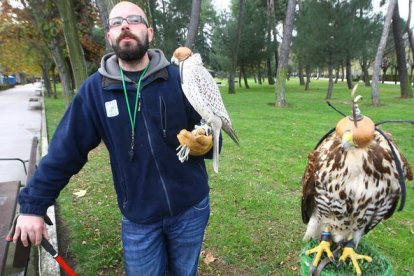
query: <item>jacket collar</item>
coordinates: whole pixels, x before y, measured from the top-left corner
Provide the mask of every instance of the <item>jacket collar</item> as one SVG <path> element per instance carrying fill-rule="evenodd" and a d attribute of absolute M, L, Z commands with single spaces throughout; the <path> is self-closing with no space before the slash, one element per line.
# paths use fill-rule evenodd
<path fill-rule="evenodd" d="M 158 71 L 145 78 L 143 84 L 144 86 L 148 84 L 157 79 L 169 80 L 168 79 L 168 72 L 167 68 L 163 68 Z M 107 76 L 102 76 L 102 87 L 104 90 L 117 89 L 119 85 L 122 90 L 122 81 L 106 77 Z M 131 82 L 128 83 L 131 84 Z"/>

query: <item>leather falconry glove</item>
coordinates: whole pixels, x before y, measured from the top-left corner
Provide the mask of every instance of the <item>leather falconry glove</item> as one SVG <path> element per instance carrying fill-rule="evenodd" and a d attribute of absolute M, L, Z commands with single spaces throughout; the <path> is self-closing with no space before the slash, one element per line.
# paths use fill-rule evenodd
<path fill-rule="evenodd" d="M 200 156 L 205 154 L 210 151 L 213 145 L 212 135 L 206 135 L 204 128 L 197 128 L 191 132 L 185 129 L 181 130 L 177 137 L 180 143 L 180 147 L 183 151 L 182 154 L 183 156 L 182 161 L 180 157 L 181 162 L 185 161 L 188 157 L 188 154 L 195 156 Z"/>

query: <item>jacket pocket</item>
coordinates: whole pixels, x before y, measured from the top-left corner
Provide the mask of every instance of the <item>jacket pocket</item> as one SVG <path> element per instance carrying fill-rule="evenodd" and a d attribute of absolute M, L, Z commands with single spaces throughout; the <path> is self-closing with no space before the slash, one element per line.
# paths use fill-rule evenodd
<path fill-rule="evenodd" d="M 163 137 L 166 138 L 167 136 L 167 107 L 163 98 L 160 95 L 159 100 L 160 117 L 160 121 L 162 133 Z"/>

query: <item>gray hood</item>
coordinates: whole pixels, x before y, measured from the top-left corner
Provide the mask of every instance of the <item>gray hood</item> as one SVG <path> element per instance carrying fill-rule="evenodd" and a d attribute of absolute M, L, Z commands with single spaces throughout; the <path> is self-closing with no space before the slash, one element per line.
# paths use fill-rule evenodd
<path fill-rule="evenodd" d="M 121 75 L 117 57 L 114 52 L 106 54 L 102 57 L 101 61 L 101 65 L 98 71 L 102 76 L 112 79 L 121 81 Z M 144 77 L 144 79 L 154 73 L 166 67 L 170 64 L 166 58 L 161 50 L 157 49 L 148 49 L 148 53 L 150 61 L 150 65 Z M 130 81 L 127 76 L 125 76 L 125 79 Z"/>

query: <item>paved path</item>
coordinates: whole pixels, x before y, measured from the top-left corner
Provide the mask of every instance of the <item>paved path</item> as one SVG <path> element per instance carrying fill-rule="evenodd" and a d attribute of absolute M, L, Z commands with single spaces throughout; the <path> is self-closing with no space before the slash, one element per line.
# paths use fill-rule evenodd
<path fill-rule="evenodd" d="M 25 160 L 29 160 L 32 141 L 33 137 L 38 137 L 40 142 L 41 120 L 41 109 L 35 107 L 39 104 L 33 102 L 29 102 L 29 98 L 36 98 L 35 93 L 36 89 L 40 86 L 40 82 L 34 84 L 30 84 L 18 86 L 12 89 L 0 91 L 0 158 L 18 158 Z M 0 161 L 0 182 L 20 180 L 24 185 L 26 182 L 26 175 L 22 163 L 17 161 Z"/>
<path fill-rule="evenodd" d="M 18 158 L 22 160 L 28 160 L 30 157 L 33 137 L 37 137 L 40 144 L 41 140 L 42 117 L 42 102 L 36 91 L 40 89 L 40 82 L 35 84 L 19 85 L 12 89 L 0 91 L 0 159 L 13 158 Z M 4 161 L 0 160 L 0 182 L 14 181 L 20 180 L 22 184 L 26 185 L 26 174 L 22 162 L 16 161 Z M 5 271 L 5 275 L 14 275 L 23 269 L 13 268 L 12 265 L 14 250 L 15 246 L 9 246 L 9 249 Z M 47 254 L 42 253 L 42 264 L 47 263 L 55 271 L 59 271 L 54 261 Z M 34 262 L 30 262 L 27 275 L 33 275 L 37 269 Z M 54 238 L 52 242 L 56 245 L 56 235 L 54 227 L 49 233 Z M 43 275 L 60 275 L 57 273 L 42 273 Z M 38 103 L 29 100 L 31 99 L 39 99 Z M 28 167 L 28 161 L 25 166 Z M 54 221 L 54 216 L 51 216 Z"/>

